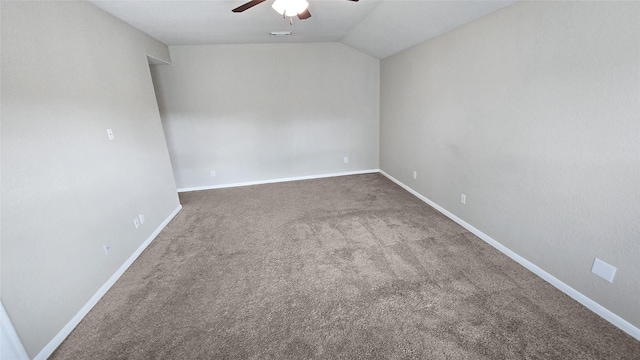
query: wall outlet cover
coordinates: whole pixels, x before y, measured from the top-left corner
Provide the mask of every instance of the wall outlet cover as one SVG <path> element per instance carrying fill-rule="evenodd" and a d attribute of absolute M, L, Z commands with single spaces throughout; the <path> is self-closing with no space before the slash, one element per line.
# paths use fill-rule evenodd
<path fill-rule="evenodd" d="M 612 284 L 617 268 L 597 258 L 596 257 L 592 266 L 591 272 L 599 276 Z"/>

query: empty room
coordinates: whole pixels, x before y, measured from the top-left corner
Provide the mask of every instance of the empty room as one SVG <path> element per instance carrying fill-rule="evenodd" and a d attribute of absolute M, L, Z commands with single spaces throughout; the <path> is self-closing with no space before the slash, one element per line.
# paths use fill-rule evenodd
<path fill-rule="evenodd" d="M 1 1 L 0 177 L 0 359 L 640 359 L 640 1 L 406 1 L 402 0 L 38 1 Z"/>

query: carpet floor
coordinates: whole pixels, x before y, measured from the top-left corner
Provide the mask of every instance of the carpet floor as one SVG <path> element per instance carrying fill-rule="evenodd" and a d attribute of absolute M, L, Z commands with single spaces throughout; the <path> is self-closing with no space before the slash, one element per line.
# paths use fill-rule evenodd
<path fill-rule="evenodd" d="M 622 332 L 381 175 L 369 174 L 186 193 L 179 194 L 183 209 L 140 256 L 53 354 L 50 359 L 528 359 L 639 359 L 640 342 Z"/>

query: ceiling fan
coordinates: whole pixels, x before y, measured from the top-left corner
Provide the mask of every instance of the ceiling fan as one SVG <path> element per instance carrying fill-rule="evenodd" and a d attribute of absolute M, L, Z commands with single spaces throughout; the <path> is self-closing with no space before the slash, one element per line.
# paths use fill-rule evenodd
<path fill-rule="evenodd" d="M 301 20 L 308 19 L 311 15 L 308 9 L 309 3 L 305 0 L 275 0 L 271 7 L 284 17 L 290 17 L 290 24 L 293 24 L 292 17 L 297 16 Z M 232 11 L 237 13 L 242 12 L 267 0 L 252 0 L 232 10 Z M 357 2 L 360 0 L 348 0 L 347 1 Z"/>

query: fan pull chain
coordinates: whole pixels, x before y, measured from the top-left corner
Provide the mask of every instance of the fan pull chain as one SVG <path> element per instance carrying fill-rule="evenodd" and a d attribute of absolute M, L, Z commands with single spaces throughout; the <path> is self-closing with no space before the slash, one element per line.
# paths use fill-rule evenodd
<path fill-rule="evenodd" d="M 292 19 L 294 18 L 290 17 L 289 21 L 290 19 L 289 23 L 290 21 L 290 25 L 293 25 L 293 20 Z"/>

